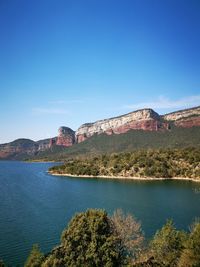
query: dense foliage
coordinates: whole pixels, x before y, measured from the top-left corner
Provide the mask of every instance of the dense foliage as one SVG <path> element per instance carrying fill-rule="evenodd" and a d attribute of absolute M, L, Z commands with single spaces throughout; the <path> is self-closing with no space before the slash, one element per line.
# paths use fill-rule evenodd
<path fill-rule="evenodd" d="M 140 222 L 137 221 L 131 214 L 124 215 L 121 210 L 117 210 L 111 217 L 103 210 L 90 209 L 90 210 L 76 214 L 63 232 L 61 239 L 61 243 L 53 249 L 50 253 L 43 255 L 36 244 L 32 249 L 24 267 L 75 267 L 84 266 L 88 267 L 103 266 L 112 267 L 116 266 L 139 267 L 200 267 L 200 223 L 197 219 L 190 228 L 190 232 L 181 231 L 176 229 L 172 221 L 167 221 L 163 227 L 155 233 L 151 240 L 145 241 Z M 6 265 L 0 260 L 0 266 L 5 267 Z"/>
<path fill-rule="evenodd" d="M 161 230 L 157 231 L 150 245 L 154 259 L 158 262 L 162 264 L 162 266 L 169 266 L 173 267 L 177 266 L 178 261 L 182 252 L 184 243 L 187 238 L 186 233 L 185 233 L 181 231 L 177 231 L 172 221 L 167 221 L 167 223 L 163 226 Z"/>
<path fill-rule="evenodd" d="M 40 267 L 44 258 L 44 257 L 40 250 L 39 249 L 38 245 L 33 245 L 33 247 L 28 258 L 27 259 L 26 264 L 25 262 L 25 267 Z"/>
<path fill-rule="evenodd" d="M 108 176 L 131 177 L 153 177 L 160 178 L 183 177 L 187 178 L 200 179 L 200 150 L 197 148 L 185 148 L 183 149 L 177 149 L 141 150 L 133 152 L 123 153 L 108 155 L 102 155 L 102 156 L 85 159 L 79 159 L 71 160 L 67 161 L 64 165 L 52 167 L 49 171 L 53 173 L 64 174 L 96 176 Z"/>
<path fill-rule="evenodd" d="M 95 135 L 91 137 L 85 141 L 66 148 L 59 146 L 54 146 L 48 150 L 44 152 L 40 152 L 31 159 L 50 160 L 55 160 L 59 161 L 68 158 L 95 156 L 105 154 L 125 152 L 131 152 L 140 149 L 180 148 L 191 147 L 193 146 L 198 147 L 200 146 L 200 127 L 184 128 L 172 127 L 170 131 L 159 132 L 151 131 L 135 130 L 131 130 L 126 133 L 120 134 L 107 135 L 105 134 Z"/>
<path fill-rule="evenodd" d="M 191 230 L 191 232 L 188 238 L 184 244 L 184 249 L 182 252 L 179 262 L 178 267 L 186 267 L 184 266 L 191 267 L 195 267 L 200 266 L 200 224 L 198 220 L 192 225 Z"/>
<path fill-rule="evenodd" d="M 119 250 L 117 249 L 118 245 L 118 238 L 113 234 L 109 220 L 106 212 L 102 210 L 89 210 L 84 213 L 80 213 L 75 216 L 71 221 L 67 229 L 62 233 L 61 246 L 57 249 L 54 250 L 52 254 L 48 257 L 42 266 L 44 267 L 57 266 L 61 267 L 64 266 L 72 267 L 77 266 L 120 266 L 121 260 L 121 256 Z"/>

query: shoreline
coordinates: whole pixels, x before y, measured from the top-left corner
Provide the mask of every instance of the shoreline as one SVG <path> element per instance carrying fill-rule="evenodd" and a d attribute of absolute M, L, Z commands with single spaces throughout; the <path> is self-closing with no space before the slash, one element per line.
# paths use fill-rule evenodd
<path fill-rule="evenodd" d="M 50 171 L 48 171 L 49 174 L 55 176 L 64 176 L 69 177 L 86 178 L 91 178 L 104 179 L 108 179 L 125 180 L 131 180 L 148 181 L 156 181 L 173 180 L 180 180 L 196 182 L 200 182 L 200 178 L 199 180 L 193 178 L 177 177 L 168 178 L 146 177 L 134 177 L 116 176 L 107 176 L 101 175 L 97 176 L 87 175 L 81 175 L 63 174 Z"/>
<path fill-rule="evenodd" d="M 26 160 L 22 162 L 29 163 L 57 163 L 57 161 L 51 160 L 53 161 L 49 160 L 47 161 L 35 160 Z M 61 161 L 61 163 L 62 163 L 62 162 Z"/>

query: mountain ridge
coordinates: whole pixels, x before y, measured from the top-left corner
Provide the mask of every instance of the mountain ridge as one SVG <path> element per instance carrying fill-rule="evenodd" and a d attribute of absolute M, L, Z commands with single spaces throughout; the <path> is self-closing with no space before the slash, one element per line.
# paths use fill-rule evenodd
<path fill-rule="evenodd" d="M 70 147 L 77 146 L 84 141 L 88 140 L 92 137 L 103 135 L 113 137 L 115 140 L 114 135 L 122 135 L 119 142 L 123 143 L 123 135 L 131 131 L 133 131 L 132 135 L 135 135 L 138 139 L 138 130 L 144 139 L 144 143 L 146 143 L 145 139 L 152 139 L 150 132 L 154 133 L 159 132 L 166 133 L 173 130 L 174 134 L 181 133 L 181 131 L 174 130 L 179 127 L 185 132 L 184 128 L 200 127 L 200 106 L 191 108 L 180 110 L 166 114 L 160 115 L 151 108 L 140 109 L 126 114 L 106 119 L 95 121 L 97 122 L 82 124 L 75 132 L 70 128 L 65 126 L 61 126 L 58 131 L 58 136 L 51 138 L 34 141 L 29 139 L 23 138 L 18 139 L 11 142 L 0 145 L 0 159 L 17 159 L 33 157 L 43 153 L 43 152 L 54 153 L 54 151 L 67 151 Z M 186 137 L 191 139 L 194 132 L 190 131 L 190 135 Z M 141 139 L 140 141 L 141 147 L 143 147 Z M 159 141 L 160 136 L 156 135 Z M 199 139 L 195 139 L 197 143 Z M 196 145 L 192 141 L 191 144 Z M 142 131 L 146 132 L 144 135 Z M 195 130 L 195 136 L 197 131 Z M 156 140 L 152 141 L 156 143 Z"/>

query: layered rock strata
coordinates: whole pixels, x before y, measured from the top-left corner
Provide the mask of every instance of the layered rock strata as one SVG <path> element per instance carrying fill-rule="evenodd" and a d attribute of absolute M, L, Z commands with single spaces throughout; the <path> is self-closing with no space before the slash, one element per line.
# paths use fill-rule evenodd
<path fill-rule="evenodd" d="M 57 137 L 41 140 L 34 142 L 33 140 L 27 139 L 18 139 L 12 142 L 0 145 L 0 159 L 8 159 L 12 158 L 13 159 L 17 159 L 20 155 L 24 157 L 24 158 L 30 156 L 37 154 L 39 152 L 45 151 L 55 145 L 68 147 L 74 144 L 75 140 L 75 133 L 72 129 L 63 126 L 59 128 Z"/>
<path fill-rule="evenodd" d="M 0 159 L 8 158 L 12 157 L 13 158 L 17 157 L 19 154 L 28 155 L 34 155 L 38 148 L 38 145 L 33 141 L 29 139 L 18 139 L 10 143 L 2 144 L 0 146 Z"/>
<path fill-rule="evenodd" d="M 119 134 L 124 133 L 130 130 L 139 130 L 154 131 L 158 131 L 168 129 L 168 123 L 163 121 L 160 116 L 156 112 L 151 109 L 144 109 L 126 114 L 125 115 L 108 119 L 96 121 L 97 122 L 83 124 L 76 132 L 76 142 L 79 143 L 94 135 L 94 134 L 98 134 L 105 133 L 109 135 L 114 134 Z"/>
<path fill-rule="evenodd" d="M 18 159 L 18 156 L 23 156 L 23 158 L 30 155 L 34 155 L 41 151 L 47 150 L 55 145 L 59 146 L 70 147 L 75 143 L 79 143 L 89 138 L 95 134 L 100 134 L 104 133 L 108 135 L 117 134 L 121 134 L 125 133 L 130 130 L 159 131 L 171 130 L 169 126 L 172 124 L 176 127 L 180 127 L 189 128 L 195 126 L 200 126 L 200 106 L 198 107 L 192 108 L 174 112 L 161 116 L 157 113 L 151 109 L 144 109 L 133 112 L 120 116 L 108 119 L 102 120 L 97 121 L 93 123 L 89 123 L 83 124 L 75 133 L 72 129 L 63 126 L 59 128 L 58 135 L 57 137 L 42 140 L 35 142 L 29 139 L 19 139 L 12 142 L 0 145 L 0 159 Z"/>
<path fill-rule="evenodd" d="M 200 107 L 195 107 L 197 108 L 192 108 L 175 112 L 170 113 L 162 116 L 165 121 L 169 121 L 173 122 L 175 126 L 179 127 L 190 128 L 194 126 L 200 126 Z"/>
<path fill-rule="evenodd" d="M 62 126 L 62 127 L 59 128 L 58 132 L 58 136 L 56 141 L 56 145 L 60 145 L 68 147 L 73 145 L 75 141 L 75 132 L 70 128 Z"/>

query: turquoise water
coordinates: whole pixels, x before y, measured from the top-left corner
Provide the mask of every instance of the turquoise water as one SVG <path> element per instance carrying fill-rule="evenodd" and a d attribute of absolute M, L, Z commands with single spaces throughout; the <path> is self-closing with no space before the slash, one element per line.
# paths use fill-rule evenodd
<path fill-rule="evenodd" d="M 200 184 L 196 183 L 179 181 L 162 181 L 146 182 L 134 181 L 76 178 L 67 178 L 52 176 L 46 172 L 49 167 L 56 164 L 52 163 L 31 163 L 4 161 L 0 161 L 0 258 L 12 266 L 22 266 L 33 244 L 38 242 L 44 253 L 48 251 L 59 242 L 61 233 L 75 212 L 84 211 L 88 208 L 104 208 L 111 214 L 116 208 L 122 208 L 124 211 L 133 213 L 141 222 L 146 236 L 149 237 L 159 228 L 164 224 L 167 218 L 173 218 L 177 227 L 187 229 L 189 225 L 195 217 L 200 216 L 200 195 L 198 191 Z"/>

